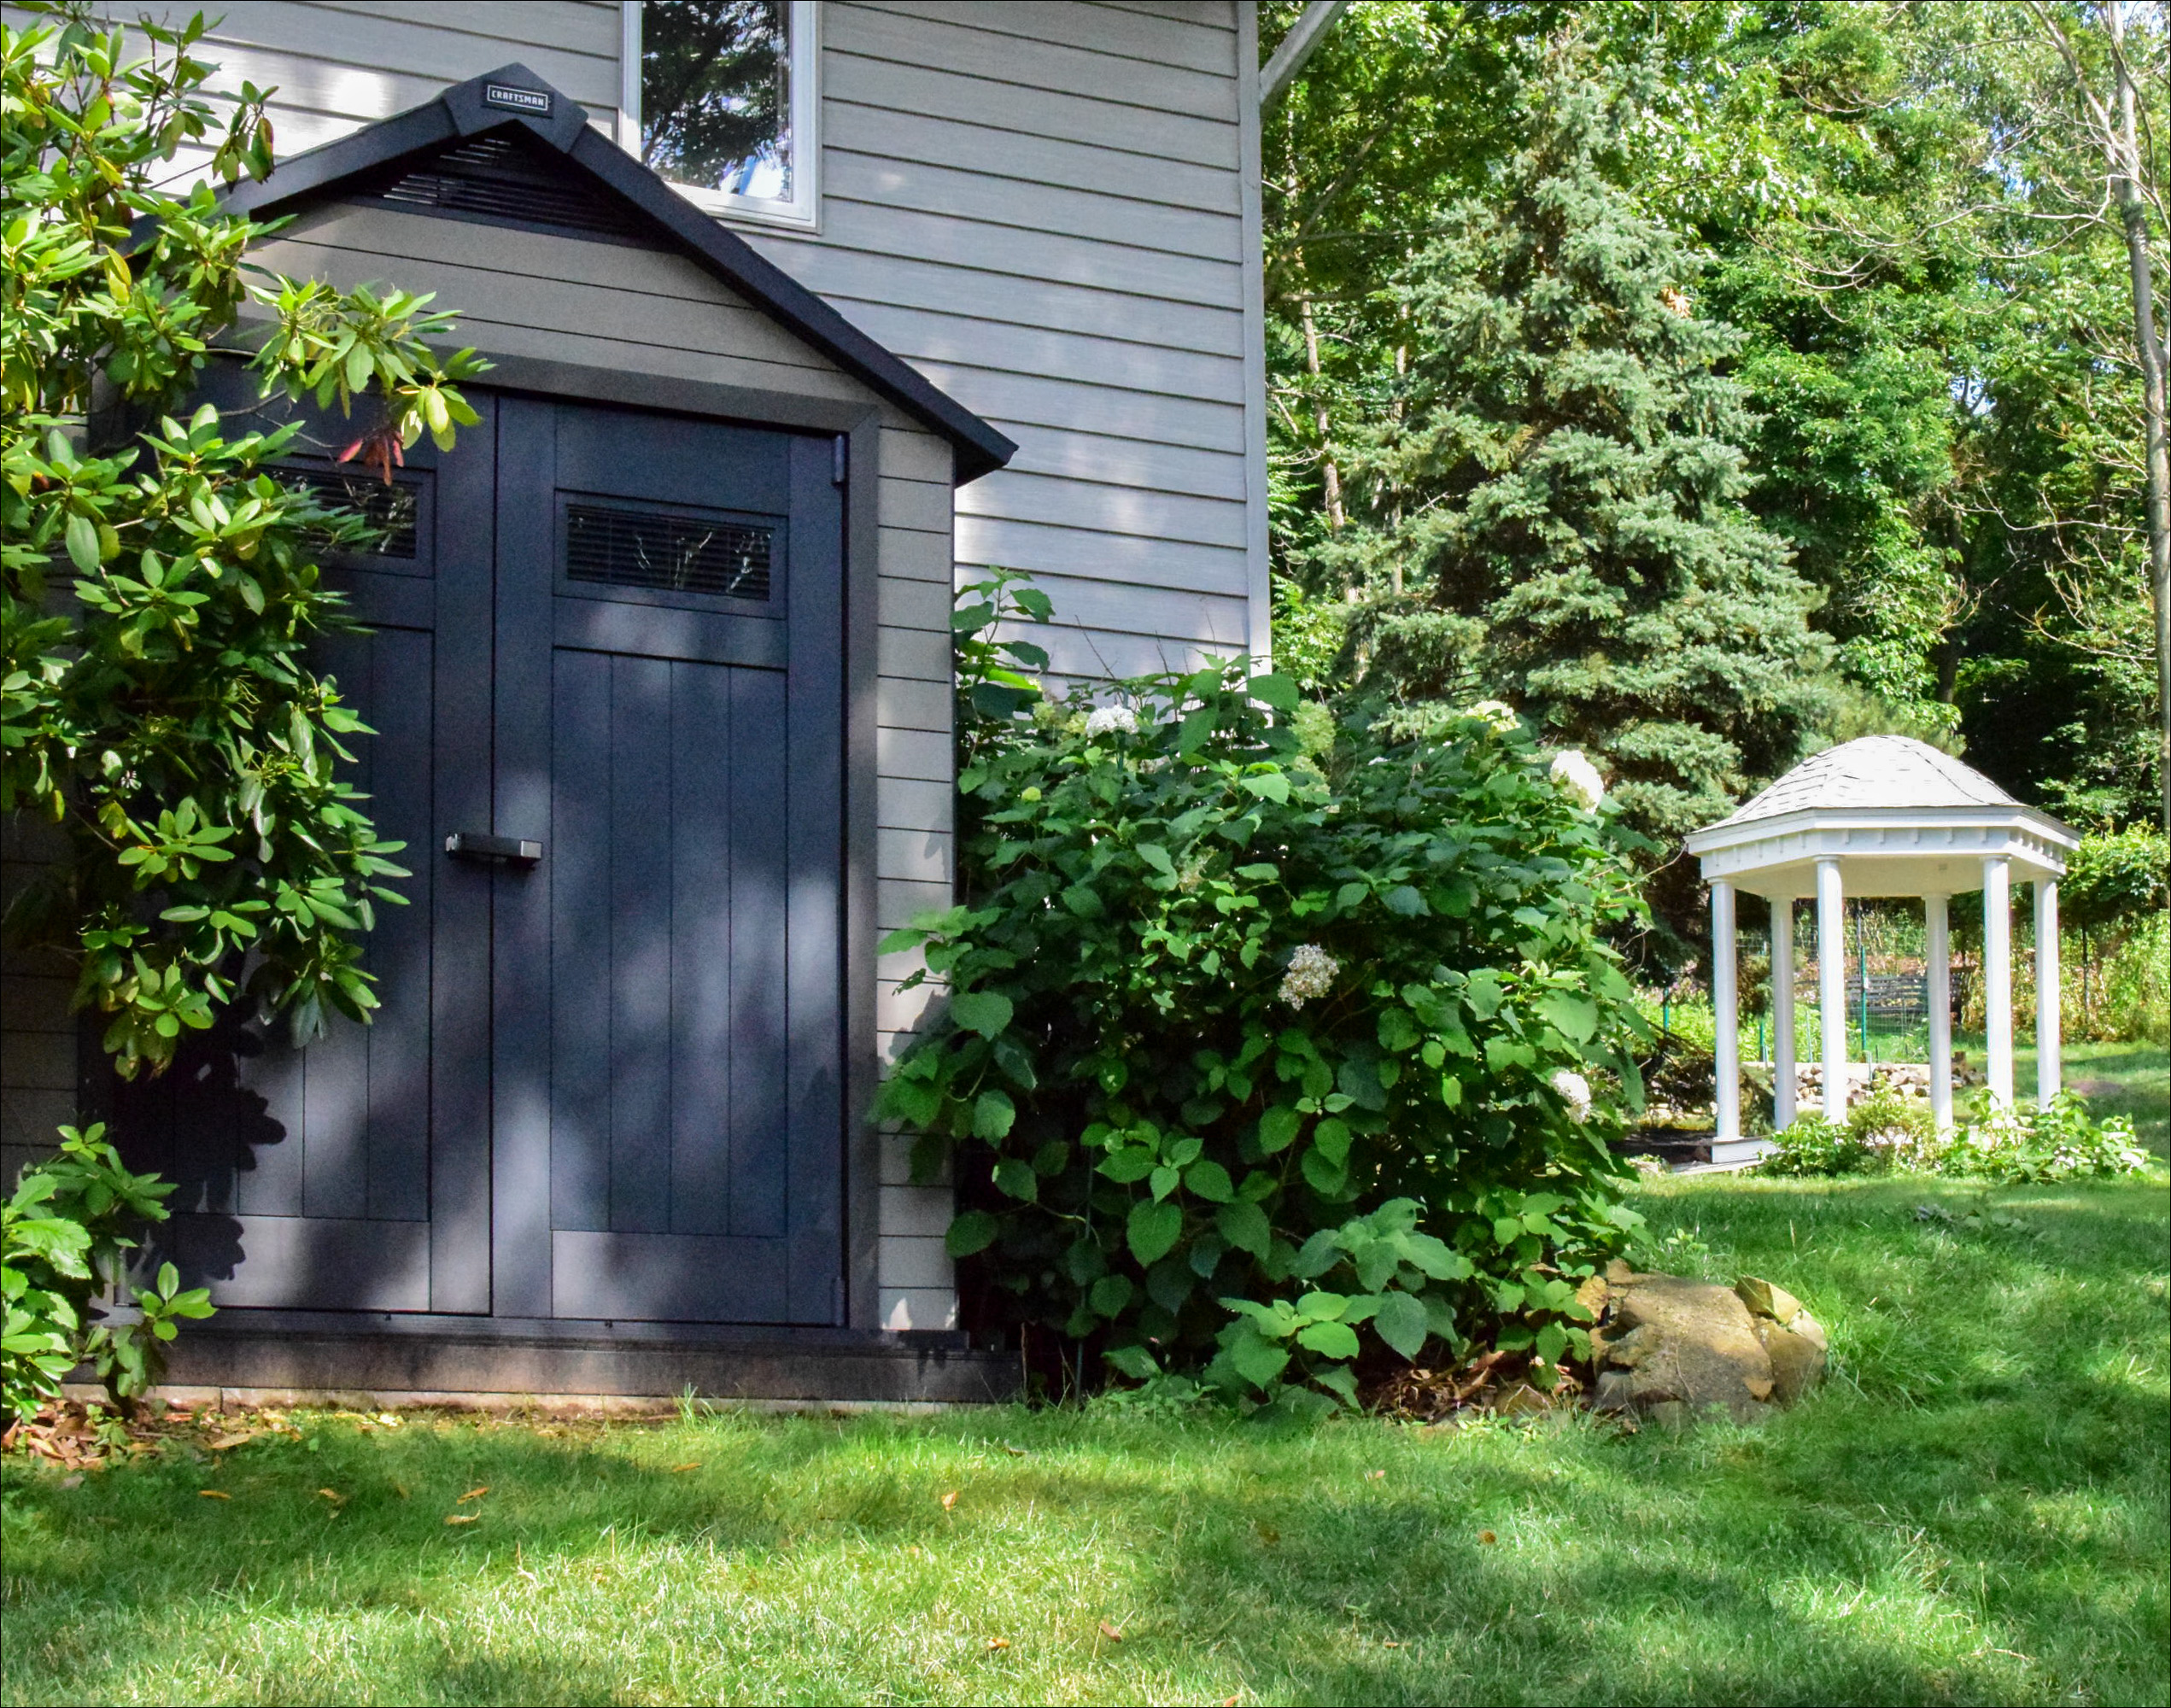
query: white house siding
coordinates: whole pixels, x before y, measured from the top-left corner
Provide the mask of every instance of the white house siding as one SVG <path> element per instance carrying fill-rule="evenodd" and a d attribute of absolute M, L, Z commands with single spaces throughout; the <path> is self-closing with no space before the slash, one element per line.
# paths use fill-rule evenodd
<path fill-rule="evenodd" d="M 1175 667 L 1267 646 L 1263 325 L 1259 307 L 1255 43 L 1251 7 L 1239 0 L 1014 0 L 966 5 L 904 0 L 824 0 L 822 17 L 820 226 L 809 236 L 743 225 L 756 247 L 1021 447 L 1011 465 L 951 494 L 948 447 L 900 418 L 883 434 L 877 810 L 878 922 L 885 932 L 950 900 L 954 874 L 948 610 L 952 579 L 993 564 L 1031 573 L 1057 607 L 1049 646 L 1059 673 L 1086 678 Z M 623 11 L 612 0 L 230 0 L 200 56 L 221 67 L 214 87 L 278 86 L 271 110 L 282 155 L 335 138 L 509 61 L 520 60 L 618 131 Z M 648 281 L 639 331 L 585 310 L 602 280 L 560 278 L 517 233 L 349 210 L 296 231 L 277 263 L 401 283 L 401 228 L 431 225 L 430 281 L 484 348 L 752 385 L 857 389 L 690 268 Z M 910 1185 L 904 1139 L 884 1139 L 878 1288 L 885 1326 L 945 1327 L 956 1318 L 942 1233 L 951 1212 L 947 1188 Z M 9 968 L 9 1062 L 61 1060 L 60 983 Z M 877 1018 L 885 1058 L 894 1057 L 931 997 L 897 989 L 917 957 L 895 955 L 882 962 Z M 15 1077 L 61 1074 L 50 1065 L 6 1070 L 9 1156 L 61 1107 L 61 1086 L 14 1088 Z M 195 9 L 129 4 L 118 15 Z"/>

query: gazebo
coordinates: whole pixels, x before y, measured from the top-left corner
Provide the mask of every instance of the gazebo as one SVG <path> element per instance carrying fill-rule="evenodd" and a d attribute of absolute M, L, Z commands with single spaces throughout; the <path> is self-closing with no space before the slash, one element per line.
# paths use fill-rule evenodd
<path fill-rule="evenodd" d="M 1711 888 L 1717 1087 L 1713 1163 L 1753 1161 L 1764 1147 L 1741 1130 L 1735 904 L 1737 889 L 1764 896 L 1770 905 L 1776 1131 L 1795 1119 L 1796 1081 L 1794 1042 L 1793 903 L 1816 900 L 1823 1117 L 1836 1123 L 1845 1118 L 1847 1087 L 1843 904 L 1846 897 L 1921 897 L 1926 916 L 1931 1104 L 1940 1130 L 1952 1125 L 1950 953 L 1947 906 L 1951 896 L 1980 888 L 1984 903 L 1984 979 L 1988 1092 L 2001 1108 L 2013 1104 L 2010 904 L 2016 879 L 2033 885 L 2039 1100 L 2047 1103 L 2060 1086 L 2057 886 L 2079 834 L 2041 811 L 2022 805 L 1979 772 L 1919 740 L 1881 734 L 1846 742 L 1803 762 L 1725 819 L 1686 839 Z"/>

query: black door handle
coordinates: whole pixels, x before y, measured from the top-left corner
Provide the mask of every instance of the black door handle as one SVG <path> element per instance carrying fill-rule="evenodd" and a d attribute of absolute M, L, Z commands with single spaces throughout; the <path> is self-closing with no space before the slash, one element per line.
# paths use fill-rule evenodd
<path fill-rule="evenodd" d="M 455 857 L 479 861 L 501 861 L 530 868 L 543 857 L 543 845 L 540 841 L 504 837 L 477 832 L 456 832 L 447 836 L 444 845 L 446 853 Z"/>

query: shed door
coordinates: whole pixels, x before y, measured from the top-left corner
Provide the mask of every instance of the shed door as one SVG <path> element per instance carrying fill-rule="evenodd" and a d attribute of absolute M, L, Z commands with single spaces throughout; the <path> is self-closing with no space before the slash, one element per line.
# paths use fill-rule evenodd
<path fill-rule="evenodd" d="M 495 830 L 545 845 L 538 865 L 500 874 L 494 961 L 497 1313 L 667 1321 L 834 1323 L 841 1308 L 841 508 L 830 441 L 633 412 L 506 399 L 499 418 Z"/>
<path fill-rule="evenodd" d="M 155 1230 L 145 1255 L 152 1264 L 169 1257 L 221 1306 L 474 1313 L 489 1310 L 489 874 L 436 856 L 445 826 L 487 820 L 490 802 L 490 627 L 493 602 L 491 401 L 477 397 L 483 420 L 448 458 L 418 446 L 389 489 L 329 453 L 354 431 L 338 420 L 312 419 L 301 445 L 316 448 L 286 471 L 360 502 L 389 528 L 377 550 L 328 559 L 325 577 L 365 628 L 327 637 L 316 661 L 377 733 L 349 742 L 356 762 L 347 772 L 383 836 L 403 843 L 405 905 L 381 905 L 364 955 L 382 1004 L 373 1027 L 335 1019 L 328 1035 L 305 1050 L 291 1048 L 284 1021 L 263 1028 L 237 1009 L 206 1034 L 186 1038 L 166 1075 L 115 1088 L 115 1132 L 130 1161 L 177 1181 L 171 1221 Z M 254 388 L 222 370 L 206 390 L 229 407 L 254 404 Z"/>
<path fill-rule="evenodd" d="M 664 1322 L 829 1323 L 841 1320 L 842 506 L 829 439 L 477 393 L 485 420 L 443 459 L 420 446 L 399 478 L 414 524 L 384 553 L 335 572 L 367 629 L 332 640 L 324 662 L 378 734 L 357 744 L 357 781 L 384 834 L 405 840 L 409 907 L 383 909 L 366 950 L 383 1004 L 372 1027 L 343 1022 L 304 1051 L 237 1018 L 190 1045 L 163 1079 L 121 1089 L 115 1114 L 132 1159 L 179 1179 L 175 1215 L 145 1255 L 173 1258 L 223 1306 Z M 452 835 L 541 843 L 533 865 L 446 848 Z"/>

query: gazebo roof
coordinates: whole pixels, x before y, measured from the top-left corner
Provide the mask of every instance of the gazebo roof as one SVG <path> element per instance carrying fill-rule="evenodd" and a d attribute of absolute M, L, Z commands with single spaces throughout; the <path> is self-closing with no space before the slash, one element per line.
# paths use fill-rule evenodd
<path fill-rule="evenodd" d="M 1910 895 L 1964 892 L 1981 886 L 1981 860 L 2003 857 L 2014 861 L 2016 877 L 2058 876 L 2079 834 L 2048 815 L 2023 805 L 1980 772 L 1920 740 L 1878 734 L 1841 744 L 1804 761 L 1721 822 L 1692 834 L 1686 840 L 1707 879 L 1723 878 L 1776 899 L 1814 894 L 1817 862 L 1837 858 L 1847 892 L 1858 895 Z"/>
<path fill-rule="evenodd" d="M 1843 743 L 1805 760 L 1755 796 L 1721 823 L 1737 824 L 1804 810 L 1862 808 L 1891 810 L 2018 806 L 2015 798 L 1980 772 L 1918 739 L 1895 735 L 1873 735 Z"/>

